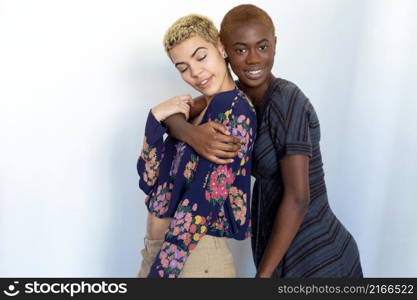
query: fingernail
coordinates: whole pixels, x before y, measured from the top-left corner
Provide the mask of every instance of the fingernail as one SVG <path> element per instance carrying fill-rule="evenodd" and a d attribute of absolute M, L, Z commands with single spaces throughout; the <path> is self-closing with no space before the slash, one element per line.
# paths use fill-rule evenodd
<path fill-rule="evenodd" d="M 235 161 L 232 159 L 231 158 L 230 163 L 233 163 Z"/>
<path fill-rule="evenodd" d="M 228 131 L 225 132 L 227 133 L 225 134 L 230 135 L 230 132 Z"/>

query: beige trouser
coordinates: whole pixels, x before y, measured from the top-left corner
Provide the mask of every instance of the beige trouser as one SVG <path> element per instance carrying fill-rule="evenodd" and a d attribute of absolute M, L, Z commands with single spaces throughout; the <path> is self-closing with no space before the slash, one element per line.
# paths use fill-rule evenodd
<path fill-rule="evenodd" d="M 191 252 L 184 266 L 179 278 L 231 278 L 236 277 L 236 273 L 233 258 L 227 243 L 227 238 L 220 237 L 216 237 L 209 235 L 204 235 L 196 246 Z M 148 274 L 156 256 L 162 246 L 163 240 L 150 240 L 145 237 L 144 240 L 144 248 L 140 251 L 143 257 L 140 270 L 137 277 L 141 278 L 145 278 Z"/>

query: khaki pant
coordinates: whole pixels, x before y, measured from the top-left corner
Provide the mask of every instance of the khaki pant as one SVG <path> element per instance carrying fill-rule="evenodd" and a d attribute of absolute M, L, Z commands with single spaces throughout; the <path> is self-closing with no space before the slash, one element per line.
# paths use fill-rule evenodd
<path fill-rule="evenodd" d="M 209 235 L 204 235 L 196 246 L 191 252 L 184 266 L 179 278 L 232 278 L 236 277 L 236 273 L 233 258 L 227 243 L 227 238 L 220 237 L 216 237 Z M 156 256 L 162 246 L 163 240 L 150 240 L 145 237 L 144 242 L 144 247 L 141 251 L 142 257 L 143 257 L 140 270 L 137 277 L 141 278 L 145 278 L 148 274 Z"/>

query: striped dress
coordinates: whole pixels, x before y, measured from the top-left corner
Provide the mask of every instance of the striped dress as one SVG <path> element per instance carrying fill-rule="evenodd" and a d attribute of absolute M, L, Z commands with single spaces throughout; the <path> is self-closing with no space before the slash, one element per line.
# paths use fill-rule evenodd
<path fill-rule="evenodd" d="M 273 273 L 273 277 L 297 278 L 312 277 L 363 277 L 357 244 L 352 236 L 334 214 L 329 205 L 324 178 L 323 165 L 319 146 L 320 136 L 319 122 L 315 110 L 307 98 L 296 85 L 288 81 L 277 78 L 271 82 L 262 102 L 262 106 L 258 115 L 258 133 L 253 152 L 253 163 L 252 174 L 256 179 L 253 192 L 252 213 L 252 247 L 255 264 L 258 267 L 271 233 L 276 213 L 282 200 L 284 188 L 280 169 L 280 160 L 287 154 L 301 154 L 310 156 L 309 168 L 310 200 L 309 207 L 301 226 L 290 246 L 280 263 Z"/>

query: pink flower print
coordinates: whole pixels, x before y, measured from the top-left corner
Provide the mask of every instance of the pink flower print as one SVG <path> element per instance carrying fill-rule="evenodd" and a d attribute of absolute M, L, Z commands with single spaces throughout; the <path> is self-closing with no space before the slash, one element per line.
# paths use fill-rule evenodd
<path fill-rule="evenodd" d="M 175 227 L 173 233 L 174 236 L 177 236 L 180 232 L 180 228 L 179 227 Z"/>
<path fill-rule="evenodd" d="M 205 198 L 213 204 L 219 203 L 227 198 L 228 194 L 228 188 L 233 181 L 234 181 L 234 177 L 232 169 L 227 167 L 226 165 L 219 165 L 210 175 L 210 182 L 208 187 L 205 193 Z"/>
<path fill-rule="evenodd" d="M 160 255 L 160 259 L 164 259 L 167 258 L 167 253 L 165 251 L 161 251 Z"/>
<path fill-rule="evenodd" d="M 194 224 L 193 223 L 190 227 L 190 231 L 191 233 L 195 233 L 197 229 L 197 226 Z"/>
<path fill-rule="evenodd" d="M 192 214 L 189 212 L 187 212 L 185 216 L 185 222 L 191 222 L 192 220 Z"/>
<path fill-rule="evenodd" d="M 195 171 L 199 160 L 199 157 L 193 154 L 191 156 L 191 161 L 188 162 L 185 167 L 183 174 L 187 182 L 188 183 L 189 183 L 193 180 L 194 174 Z"/>
<path fill-rule="evenodd" d="M 162 267 L 167 268 L 169 264 L 169 263 L 168 259 L 164 258 L 165 259 L 161 259 L 161 263 Z"/>
<path fill-rule="evenodd" d="M 178 219 L 179 220 L 183 218 L 185 214 L 182 210 L 181 212 L 177 212 L 175 215 L 175 219 Z"/>
<path fill-rule="evenodd" d="M 246 220 L 247 206 L 247 196 L 243 191 L 238 189 L 235 187 L 231 187 L 230 190 L 229 195 L 229 199 L 231 203 L 234 216 L 236 222 L 242 225 L 244 224 Z"/>
<path fill-rule="evenodd" d="M 187 246 L 190 242 L 191 240 L 191 234 L 189 232 L 185 232 L 187 233 L 184 233 L 184 242 Z"/>
<path fill-rule="evenodd" d="M 172 269 L 176 268 L 176 267 L 178 263 L 175 259 L 171 261 L 169 265 L 171 269 L 172 267 Z"/>
<path fill-rule="evenodd" d="M 157 189 L 156 194 L 153 194 L 150 200 L 149 208 L 158 216 L 161 216 L 167 211 L 169 203 L 171 197 L 171 193 L 173 186 L 173 184 L 164 183 L 164 184 L 158 186 Z"/>
<path fill-rule="evenodd" d="M 154 162 L 150 161 L 147 161 L 145 164 L 145 169 L 143 173 L 143 180 L 150 186 L 154 185 L 158 177 L 159 166 L 159 162 L 155 161 Z"/>

